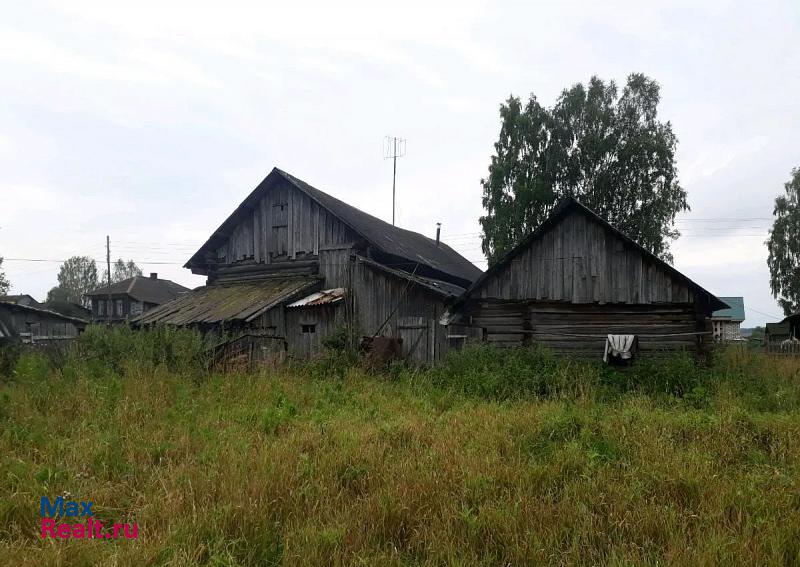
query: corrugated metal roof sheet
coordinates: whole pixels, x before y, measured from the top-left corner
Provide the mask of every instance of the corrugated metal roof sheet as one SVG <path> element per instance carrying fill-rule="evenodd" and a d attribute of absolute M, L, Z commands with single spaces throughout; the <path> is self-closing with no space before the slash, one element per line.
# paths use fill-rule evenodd
<path fill-rule="evenodd" d="M 317 277 L 275 277 L 254 282 L 207 286 L 201 287 L 185 294 L 170 302 L 148 311 L 131 322 L 142 325 L 161 324 L 180 326 L 199 324 L 214 324 L 226 321 L 249 322 L 270 309 L 319 284 L 321 280 Z"/>
<path fill-rule="evenodd" d="M 729 306 L 729 308 L 715 310 L 712 314 L 712 318 L 726 318 L 735 321 L 745 321 L 745 311 L 743 297 L 717 297 Z"/>
<path fill-rule="evenodd" d="M 346 292 L 346 288 L 332 288 L 334 289 L 323 290 L 315 292 L 308 296 L 289 304 L 287 307 L 291 308 L 313 306 L 326 305 L 333 304 L 343 299 Z"/>

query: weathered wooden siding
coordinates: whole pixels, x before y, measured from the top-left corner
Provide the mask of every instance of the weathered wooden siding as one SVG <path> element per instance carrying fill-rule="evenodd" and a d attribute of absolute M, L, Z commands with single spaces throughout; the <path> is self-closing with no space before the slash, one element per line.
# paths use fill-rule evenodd
<path fill-rule="evenodd" d="M 439 360 L 446 354 L 447 344 L 447 328 L 438 324 L 438 320 L 445 310 L 443 299 L 440 295 L 400 278 L 373 268 L 361 262 L 355 262 L 352 267 L 352 283 L 354 318 L 361 334 L 367 336 L 378 335 L 403 339 L 403 352 L 410 362 L 417 364 L 431 364 Z"/>
<path fill-rule="evenodd" d="M 703 323 L 697 320 L 693 304 L 649 305 L 614 305 L 570 304 L 547 302 L 504 301 L 476 301 L 471 307 L 471 324 L 484 330 L 486 341 L 497 346 L 509 347 L 541 344 L 558 353 L 597 358 L 602 357 L 606 334 L 634 334 L 638 336 L 641 354 L 652 354 L 682 350 L 696 352 L 702 343 L 702 335 L 695 334 L 705 330 Z"/>
<path fill-rule="evenodd" d="M 55 342 L 75 339 L 79 335 L 79 330 L 75 323 L 49 314 L 45 312 L 39 312 L 32 310 L 22 310 L 0 306 L 4 319 L 10 322 L 15 332 L 19 335 L 23 342 Z"/>
<path fill-rule="evenodd" d="M 285 308 L 285 329 L 288 348 L 289 353 L 298 358 L 311 358 L 322 353 L 323 349 L 322 339 L 332 334 L 341 326 L 345 325 L 345 305 L 341 303 L 331 305 L 290 308 Z M 313 326 L 313 332 L 304 332 L 303 326 Z"/>
<path fill-rule="evenodd" d="M 352 258 L 353 250 L 350 244 L 341 244 L 321 248 L 319 252 L 319 274 L 324 277 L 324 287 L 327 289 L 342 287 L 347 289 L 351 286 L 352 269 L 353 263 Z"/>
<path fill-rule="evenodd" d="M 695 296 L 685 283 L 644 257 L 639 251 L 628 245 L 611 231 L 578 212 L 572 212 L 538 239 L 493 276 L 481 289 L 480 297 L 513 300 L 563 301 L 573 303 L 613 303 L 636 304 L 671 303 L 692 303 Z"/>
<path fill-rule="evenodd" d="M 355 242 L 359 237 L 337 218 L 333 216 L 302 192 L 288 185 L 279 185 L 268 191 L 253 209 L 233 230 L 227 241 L 217 248 L 217 263 L 228 264 L 250 259 L 260 263 L 270 263 L 304 258 L 318 255 L 321 248 Z"/>

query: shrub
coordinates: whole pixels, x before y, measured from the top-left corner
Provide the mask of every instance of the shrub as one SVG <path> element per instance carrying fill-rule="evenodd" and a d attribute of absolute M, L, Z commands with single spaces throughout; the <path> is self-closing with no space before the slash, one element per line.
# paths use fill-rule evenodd
<path fill-rule="evenodd" d="M 12 342 L 0 343 L 0 378 L 7 377 L 9 378 L 20 355 L 21 347 L 19 344 Z"/>
<path fill-rule="evenodd" d="M 81 360 L 96 360 L 100 361 L 119 373 L 136 368 L 150 368 L 164 364 L 170 371 L 183 372 L 199 371 L 205 368 L 207 359 L 206 349 L 202 336 L 195 330 L 161 326 L 150 329 L 134 330 L 127 326 L 106 327 L 94 325 L 87 328 L 77 341 L 75 352 Z"/>

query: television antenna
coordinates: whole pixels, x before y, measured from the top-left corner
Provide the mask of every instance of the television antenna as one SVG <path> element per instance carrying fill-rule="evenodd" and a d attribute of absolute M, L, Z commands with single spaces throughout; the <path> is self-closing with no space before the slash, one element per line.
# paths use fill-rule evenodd
<path fill-rule="evenodd" d="M 392 136 L 386 136 L 384 142 L 384 159 L 392 159 L 393 161 L 392 205 L 392 225 L 395 226 L 396 176 L 396 170 L 397 158 L 405 156 L 406 150 L 406 141 L 405 139 Z"/>

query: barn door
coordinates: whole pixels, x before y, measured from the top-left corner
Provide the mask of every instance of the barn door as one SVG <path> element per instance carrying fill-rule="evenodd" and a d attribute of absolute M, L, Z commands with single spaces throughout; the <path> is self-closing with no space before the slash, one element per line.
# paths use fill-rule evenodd
<path fill-rule="evenodd" d="M 429 361 L 429 321 L 423 317 L 406 316 L 398 318 L 397 329 L 399 338 L 402 339 L 402 350 L 403 356 L 407 361 L 415 363 L 425 363 Z"/>

